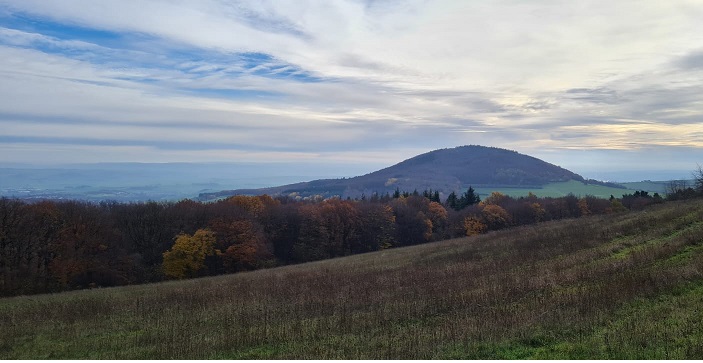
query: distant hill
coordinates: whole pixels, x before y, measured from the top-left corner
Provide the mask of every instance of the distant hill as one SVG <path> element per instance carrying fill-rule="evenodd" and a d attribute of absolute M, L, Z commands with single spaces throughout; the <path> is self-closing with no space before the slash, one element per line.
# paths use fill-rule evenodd
<path fill-rule="evenodd" d="M 585 182 L 584 178 L 568 170 L 533 157 L 505 149 L 472 145 L 432 151 L 409 159 L 392 166 L 361 176 L 343 179 L 324 179 L 267 188 L 229 190 L 212 193 L 201 193 L 199 199 L 208 200 L 240 194 L 249 195 L 289 195 L 293 193 L 300 196 L 321 195 L 325 197 L 337 195 L 344 198 L 349 197 L 355 198 L 364 194 L 368 196 L 375 192 L 380 194 L 391 193 L 397 188 L 403 191 L 434 189 L 446 195 L 453 191 L 461 191 L 469 187 L 528 188 L 539 188 L 547 183 L 573 180 Z"/>

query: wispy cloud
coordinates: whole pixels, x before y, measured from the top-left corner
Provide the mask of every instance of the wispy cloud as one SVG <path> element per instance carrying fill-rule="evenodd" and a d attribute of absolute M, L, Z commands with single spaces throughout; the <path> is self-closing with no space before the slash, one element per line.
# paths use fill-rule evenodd
<path fill-rule="evenodd" d="M 358 155 L 399 150 L 421 151 L 470 143 L 506 147 L 533 154 L 585 148 L 607 150 L 643 150 L 653 146 L 700 150 L 703 79 L 701 6 L 694 1 L 650 2 L 629 1 L 572 3 L 500 1 L 482 4 L 459 1 L 166 1 L 0 0 L 0 147 L 13 150 L 13 158 L 29 161 L 37 154 L 57 147 L 102 148 L 96 155 L 106 156 L 123 146 L 136 152 L 121 153 L 135 158 L 207 160 L 218 153 L 244 158 L 265 155 L 286 160 L 286 155 L 332 155 L 347 163 Z M 66 162 L 90 161 L 86 153 L 65 152 Z M 35 144 L 37 152 L 12 146 Z M 400 162 L 405 155 L 400 152 L 390 158 Z M 570 167 L 578 169 L 579 161 L 575 159 Z"/>

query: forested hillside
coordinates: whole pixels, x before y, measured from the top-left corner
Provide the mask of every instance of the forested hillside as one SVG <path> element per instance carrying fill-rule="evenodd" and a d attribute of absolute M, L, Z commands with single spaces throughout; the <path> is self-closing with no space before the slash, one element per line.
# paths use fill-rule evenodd
<path fill-rule="evenodd" d="M 187 200 L 175 203 L 129 203 L 104 202 L 99 204 L 71 201 L 47 201 L 31 203 L 5 198 L 0 198 L 0 295 L 4 296 L 122 285 L 222 274 L 305 262 L 419 244 L 541 222 L 599 214 L 615 214 L 663 201 L 661 197 L 644 192 L 610 200 L 586 197 L 539 198 L 533 195 L 516 199 L 496 192 L 482 201 L 471 188 L 459 194 L 452 194 L 442 201 L 437 191 L 424 190 L 422 194 L 396 191 L 393 195 L 352 200 L 312 198 L 307 200 L 264 196 L 237 196 L 211 203 L 204 203 Z"/>
<path fill-rule="evenodd" d="M 157 284 L 0 299 L 0 359 L 528 359 L 702 359 L 703 353 L 703 200 L 695 199 L 651 205 L 642 211 L 602 215 L 516 227 L 477 236 L 253 272 Z M 331 208 L 323 203 L 299 208 Z"/>

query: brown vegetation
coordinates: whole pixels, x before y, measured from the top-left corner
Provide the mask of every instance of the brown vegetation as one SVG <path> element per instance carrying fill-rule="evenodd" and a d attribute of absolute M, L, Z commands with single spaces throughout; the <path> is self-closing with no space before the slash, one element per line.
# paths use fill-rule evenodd
<path fill-rule="evenodd" d="M 0 197 L 0 296 L 60 291 L 99 286 L 104 287 L 229 273 L 338 257 L 424 243 L 546 221 L 619 212 L 625 208 L 636 210 L 663 200 L 643 194 L 623 196 L 622 203 L 591 197 L 538 198 L 533 195 L 516 199 L 496 192 L 481 203 L 470 187 L 465 196 L 439 204 L 437 193 L 397 193 L 396 197 L 373 195 L 362 200 L 320 199 L 299 201 L 287 198 L 236 196 L 212 203 L 203 203 L 186 200 L 176 203 L 148 203 L 122 204 L 111 202 L 94 204 L 71 201 L 30 203 Z"/>
<path fill-rule="evenodd" d="M 702 200 L 658 204 L 640 212 L 600 215 L 512 228 L 471 237 L 248 273 L 114 289 L 101 289 L 44 296 L 0 299 L 0 358 L 118 358 L 195 359 L 212 358 L 421 359 L 444 358 L 694 359 L 703 357 L 703 309 L 703 204 Z"/>

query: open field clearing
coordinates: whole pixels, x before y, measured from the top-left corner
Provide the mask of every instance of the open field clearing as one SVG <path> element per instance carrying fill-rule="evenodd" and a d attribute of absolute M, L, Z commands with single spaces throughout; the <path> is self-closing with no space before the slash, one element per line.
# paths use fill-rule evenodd
<path fill-rule="evenodd" d="M 476 188 L 476 191 L 484 197 L 489 195 L 495 191 L 514 197 L 527 196 L 529 192 L 539 197 L 562 197 L 571 194 L 583 197 L 588 195 L 597 197 L 607 199 L 612 195 L 618 198 L 625 194 L 631 194 L 638 190 L 628 185 L 628 189 L 617 188 L 593 184 L 585 184 L 579 181 L 572 180 L 565 182 L 555 182 L 549 183 L 540 188 Z M 643 190 L 655 189 L 650 184 L 640 183 L 644 186 Z M 657 193 L 660 188 L 656 188 Z"/>

